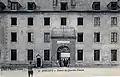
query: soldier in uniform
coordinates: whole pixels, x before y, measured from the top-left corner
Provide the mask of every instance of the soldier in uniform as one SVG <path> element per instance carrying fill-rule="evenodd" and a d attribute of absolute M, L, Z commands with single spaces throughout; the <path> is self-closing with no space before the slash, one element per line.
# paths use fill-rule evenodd
<path fill-rule="evenodd" d="M 32 68 L 32 63 L 31 60 L 28 66 L 28 77 L 30 77 L 31 74 L 31 77 L 33 77 L 33 68 L 32 70 L 33 66 Z"/>

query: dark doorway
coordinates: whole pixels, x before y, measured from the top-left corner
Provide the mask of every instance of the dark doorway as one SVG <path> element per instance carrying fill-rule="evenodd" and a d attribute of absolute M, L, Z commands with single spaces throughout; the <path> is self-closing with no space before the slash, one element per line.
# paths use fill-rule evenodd
<path fill-rule="evenodd" d="M 60 60 L 61 59 L 61 55 L 60 57 L 61 53 L 59 52 L 57 52 L 57 60 Z"/>
<path fill-rule="evenodd" d="M 41 67 L 41 59 L 39 58 L 37 58 L 37 67 Z"/>
<path fill-rule="evenodd" d="M 70 49 L 66 46 L 60 46 L 57 51 L 57 59 L 59 63 L 59 66 L 62 67 L 68 67 L 70 63 Z"/>
<path fill-rule="evenodd" d="M 57 59 L 59 63 L 60 68 L 61 66 L 61 52 L 57 52 Z"/>

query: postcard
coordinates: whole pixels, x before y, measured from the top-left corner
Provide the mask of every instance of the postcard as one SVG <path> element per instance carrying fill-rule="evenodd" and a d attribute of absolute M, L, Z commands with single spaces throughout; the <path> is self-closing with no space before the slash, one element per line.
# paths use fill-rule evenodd
<path fill-rule="evenodd" d="M 120 16 L 120 0 L 1 0 L 0 3 L 0 77 L 120 77 L 120 22 L 119 24 Z"/>

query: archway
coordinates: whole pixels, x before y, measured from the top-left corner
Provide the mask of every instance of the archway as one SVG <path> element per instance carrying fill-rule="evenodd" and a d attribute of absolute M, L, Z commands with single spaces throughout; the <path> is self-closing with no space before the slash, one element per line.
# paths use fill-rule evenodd
<path fill-rule="evenodd" d="M 59 63 L 60 67 L 68 67 L 70 62 L 70 51 L 69 47 L 63 45 L 61 46 L 57 49 L 57 59 Z"/>

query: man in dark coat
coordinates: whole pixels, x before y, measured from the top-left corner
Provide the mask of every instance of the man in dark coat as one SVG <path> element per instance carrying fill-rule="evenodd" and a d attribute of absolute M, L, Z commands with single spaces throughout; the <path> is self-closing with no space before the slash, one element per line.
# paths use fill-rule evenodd
<path fill-rule="evenodd" d="M 33 69 L 32 64 L 32 62 L 30 60 L 30 64 L 28 66 L 28 77 L 30 77 L 31 74 L 31 77 L 33 77 L 33 72 L 32 67 Z"/>

